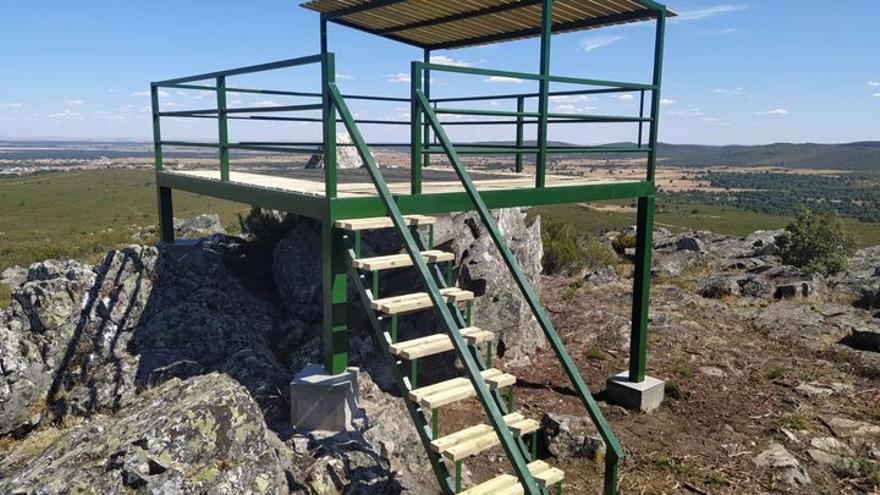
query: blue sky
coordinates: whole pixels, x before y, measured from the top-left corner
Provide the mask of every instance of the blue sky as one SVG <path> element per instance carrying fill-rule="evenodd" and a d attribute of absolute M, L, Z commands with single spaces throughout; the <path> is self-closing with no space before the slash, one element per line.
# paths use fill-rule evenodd
<path fill-rule="evenodd" d="M 0 83 L 0 136 L 8 138 L 150 138 L 148 98 L 144 96 L 148 81 L 317 53 L 317 16 L 291 0 L 235 1 L 92 0 L 85 2 L 31 0 L 4 4 L 4 25 L 0 35 L 4 63 Z M 666 142 L 712 144 L 790 142 L 839 142 L 880 139 L 880 41 L 875 1 L 847 0 L 843 10 L 818 1 L 768 0 L 747 2 L 699 0 L 680 0 L 668 4 L 682 15 L 669 23 L 660 138 Z M 653 29 L 646 23 L 556 36 L 553 41 L 553 73 L 640 82 L 649 80 Z M 331 49 L 337 53 L 340 85 L 345 92 L 406 96 L 409 61 L 422 57 L 419 50 L 336 26 L 331 31 Z M 441 61 L 491 68 L 537 71 L 537 41 L 524 41 L 437 53 Z M 436 74 L 435 96 L 533 91 L 533 83 L 490 82 L 481 77 L 459 77 Z M 633 138 L 631 130 L 607 126 L 555 126 L 549 138 L 589 144 Z M 556 110 L 616 114 L 637 112 L 635 101 L 608 97 L 553 101 Z M 235 80 L 236 85 L 253 85 L 283 89 L 317 90 L 316 71 L 300 71 Z M 314 126 L 235 127 L 233 139 L 314 139 L 317 135 Z M 211 138 L 216 134 L 210 122 L 168 122 L 168 138 Z M 210 105 L 204 94 L 169 92 L 162 97 L 165 108 L 203 108 Z M 408 108 L 394 105 L 357 105 L 354 109 L 361 117 L 407 118 Z M 511 128 L 454 129 L 457 139 L 512 139 Z M 372 140 L 406 141 L 406 127 L 374 126 L 364 130 Z M 284 104 L 286 99 L 233 98 L 235 105 Z M 505 101 L 486 104 L 507 109 Z"/>

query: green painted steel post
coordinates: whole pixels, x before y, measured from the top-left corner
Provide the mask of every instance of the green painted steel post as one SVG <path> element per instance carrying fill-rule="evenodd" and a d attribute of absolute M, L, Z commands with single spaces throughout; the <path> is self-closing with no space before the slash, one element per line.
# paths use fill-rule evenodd
<path fill-rule="evenodd" d="M 335 83 L 335 54 L 328 51 L 328 23 L 326 17 L 322 15 L 320 28 L 322 67 L 322 93 L 323 144 L 325 179 L 325 194 L 327 199 L 335 199 L 337 195 L 337 159 L 336 150 L 337 146 L 336 119 L 336 110 L 334 102 L 329 93 L 329 86 Z"/>
<path fill-rule="evenodd" d="M 462 490 L 462 461 L 455 461 L 455 488 L 456 494 Z"/>
<path fill-rule="evenodd" d="M 465 319 L 466 323 L 468 326 L 472 326 L 473 301 L 474 300 L 468 300 L 466 303 L 466 310 Z"/>
<path fill-rule="evenodd" d="M 218 119 L 218 134 L 220 166 L 220 173 L 221 181 L 225 182 L 229 181 L 229 151 L 228 128 L 227 107 L 226 76 L 221 76 L 216 79 L 216 92 Z"/>
<path fill-rule="evenodd" d="M 423 81 L 422 76 L 422 69 L 419 63 L 413 62 L 411 66 L 411 87 L 412 85 L 411 104 L 411 194 L 416 195 L 421 193 L 422 169 L 423 151 L 422 130 L 423 122 L 422 111 L 416 100 L 416 90 L 422 90 Z"/>
<path fill-rule="evenodd" d="M 636 256 L 634 278 L 632 311 L 629 374 L 629 381 L 638 383 L 644 381 L 646 373 L 646 359 L 648 336 L 649 298 L 651 275 L 653 234 L 654 196 L 638 198 L 637 228 L 636 239 Z"/>
<path fill-rule="evenodd" d="M 439 435 L 439 420 L 440 408 L 434 408 L 431 413 L 432 429 L 432 439 L 437 439 Z"/>
<path fill-rule="evenodd" d="M 430 101 L 431 93 L 431 74 L 430 70 L 424 70 L 424 92 Z M 430 126 L 426 123 L 424 124 L 423 141 L 424 146 L 430 145 L 431 139 Z M 431 54 L 431 49 L 425 49 L 423 55 L 423 64 L 430 64 Z M 430 166 L 430 155 L 426 153 L 423 157 L 423 166 L 426 168 Z"/>
<path fill-rule="evenodd" d="M 492 341 L 488 341 L 486 347 L 486 364 L 487 368 L 491 368 L 492 366 L 493 352 L 493 343 Z"/>
<path fill-rule="evenodd" d="M 391 330 L 390 328 L 391 342 L 396 344 L 398 340 L 398 332 L 399 316 L 395 314 L 391 316 Z"/>
<path fill-rule="evenodd" d="M 380 271 L 375 271 L 371 273 L 372 281 L 372 295 L 374 299 L 379 299 L 380 297 L 379 291 L 380 287 Z"/>
<path fill-rule="evenodd" d="M 161 171 L 164 167 L 163 161 L 161 129 L 161 119 L 159 114 L 160 110 L 159 97 L 159 89 L 156 85 L 151 85 L 150 92 L 151 96 L 152 118 L 152 126 L 154 142 L 154 164 L 156 172 Z"/>
<path fill-rule="evenodd" d="M 545 187 L 545 179 L 547 163 L 548 122 L 549 102 L 549 90 L 550 82 L 548 77 L 550 72 L 551 52 L 550 47 L 552 32 L 553 0 L 542 0 L 542 20 L 540 65 L 539 98 L 538 106 L 539 118 L 537 137 L 537 143 L 538 151 L 536 161 L 536 187 L 541 188 Z"/>
<path fill-rule="evenodd" d="M 340 374 L 346 370 L 348 363 L 348 331 L 347 312 L 348 308 L 347 273 L 346 259 L 347 255 L 343 231 L 335 228 L 329 220 L 325 220 L 322 224 L 323 289 L 323 327 L 324 365 L 327 372 L 331 374 Z"/>
<path fill-rule="evenodd" d="M 530 442 L 532 461 L 537 460 L 538 454 L 538 434 L 537 430 L 531 433 Z"/>
<path fill-rule="evenodd" d="M 609 455 L 606 456 L 605 466 L 605 470 L 603 495 L 617 495 L 618 464 L 618 459 L 615 457 L 613 452 L 609 452 Z"/>
<path fill-rule="evenodd" d="M 173 243 L 175 240 L 175 236 L 173 222 L 173 210 L 172 189 L 160 186 L 157 193 L 158 197 L 159 224 L 160 228 L 160 240 L 164 243 Z"/>
<path fill-rule="evenodd" d="M 638 199 L 636 247 L 636 257 L 634 277 L 630 351 L 629 380 L 633 382 L 643 382 L 646 375 L 646 359 L 648 340 L 648 326 L 652 260 L 655 199 L 653 189 L 650 195 Z M 650 149 L 648 157 L 646 178 L 653 186 L 658 148 L 660 105 L 666 14 L 664 11 L 658 14 L 656 31 L 653 82 L 654 87 L 651 105 L 651 123 L 649 142 Z"/>
<path fill-rule="evenodd" d="M 413 358 L 410 362 L 410 380 L 412 388 L 415 389 L 417 388 L 418 378 L 418 360 Z"/>
<path fill-rule="evenodd" d="M 522 114 L 525 110 L 525 98 L 521 96 L 517 98 L 517 113 L 518 113 L 516 126 L 516 146 L 519 150 L 523 147 L 524 139 L 524 117 Z M 518 150 L 515 160 L 515 169 L 517 173 L 521 173 L 523 170 L 523 164 L 524 156 L 522 152 Z"/>

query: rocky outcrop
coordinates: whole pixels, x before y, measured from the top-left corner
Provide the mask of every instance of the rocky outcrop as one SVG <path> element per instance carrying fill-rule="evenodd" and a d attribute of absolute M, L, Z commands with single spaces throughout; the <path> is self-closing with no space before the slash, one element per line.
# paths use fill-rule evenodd
<path fill-rule="evenodd" d="M 336 140 L 337 144 L 336 152 L 337 168 L 342 169 L 353 169 L 363 167 L 363 162 L 356 147 L 351 145 L 353 142 L 349 134 L 345 132 L 338 132 Z M 316 154 L 311 156 L 306 165 L 306 169 L 324 169 L 324 154 Z M 373 156 L 372 150 L 369 155 Z"/>
<path fill-rule="evenodd" d="M 175 379 L 143 394 L 116 415 L 96 418 L 84 425 L 63 433 L 39 455 L 0 480 L 0 492 L 12 494 L 121 493 L 132 492 L 157 494 L 178 493 L 244 493 L 285 494 L 290 492 L 288 477 L 292 464 L 284 446 L 260 419 L 260 409 L 246 389 L 228 377 L 218 374 L 209 374 L 182 381 Z M 0 462 L 0 470 L 6 471 L 10 467 L 6 463 L 13 455 Z"/>
<path fill-rule="evenodd" d="M 773 479 L 786 485 L 791 488 L 803 487 L 811 482 L 810 476 L 796 458 L 780 444 L 774 442 L 764 451 L 754 458 L 754 464 L 760 469 L 765 469 L 770 471 Z"/>
<path fill-rule="evenodd" d="M 180 239 L 197 239 L 210 236 L 216 234 L 228 234 L 225 228 L 222 224 L 219 214 L 202 214 L 191 218 L 174 218 L 174 223 L 175 238 Z M 132 234 L 132 241 L 139 242 L 151 241 L 155 239 L 159 236 L 159 230 L 156 224 L 144 227 L 136 226 L 131 226 Z"/>

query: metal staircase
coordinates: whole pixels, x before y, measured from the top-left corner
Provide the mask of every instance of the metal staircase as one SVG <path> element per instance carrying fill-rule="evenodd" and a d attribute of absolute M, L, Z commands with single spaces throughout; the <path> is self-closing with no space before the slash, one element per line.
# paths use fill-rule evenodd
<path fill-rule="evenodd" d="M 419 215 L 403 216 L 387 186 L 337 86 L 329 81 L 327 89 L 330 100 L 352 138 L 386 210 L 387 217 L 340 221 L 334 227 L 343 231 L 348 242 L 347 270 L 383 351 L 395 364 L 393 371 L 399 390 L 444 493 L 477 495 L 561 493 L 564 472 L 536 458 L 538 422 L 513 411 L 515 377 L 492 367 L 492 344 L 495 337 L 491 330 L 476 327 L 470 319 L 474 293 L 453 286 L 452 267 L 454 255 L 433 249 L 433 218 Z M 420 90 L 414 90 L 413 102 L 424 114 L 453 166 L 469 197 L 561 363 L 574 388 L 608 446 L 604 494 L 616 494 L 617 462 L 624 457 L 622 450 L 533 290 L 506 244 L 492 216 L 472 182 L 425 96 Z M 461 479 L 462 463 L 500 444 L 514 470 L 463 491 Z M 439 422 L 443 406 L 474 397 L 481 403 L 487 421 L 440 438 Z M 453 352 L 464 368 L 464 376 L 422 387 L 418 384 L 418 359 L 445 352 Z M 393 228 L 402 238 L 406 253 L 363 258 L 360 251 L 360 237 L 363 230 Z M 398 320 L 401 314 L 433 309 L 440 325 L 439 333 L 403 342 L 398 340 Z M 381 298 L 380 275 L 384 270 L 413 269 L 422 283 L 423 292 Z M 428 226 L 428 246 L 423 241 L 418 228 Z"/>

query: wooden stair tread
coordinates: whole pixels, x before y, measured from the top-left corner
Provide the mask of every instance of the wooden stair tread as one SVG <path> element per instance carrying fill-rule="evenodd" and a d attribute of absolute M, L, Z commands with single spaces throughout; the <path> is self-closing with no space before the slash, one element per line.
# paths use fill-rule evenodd
<path fill-rule="evenodd" d="M 389 217 L 375 217 L 371 218 L 344 220 L 335 221 L 336 228 L 352 231 L 372 230 L 390 228 L 394 226 L 392 219 Z M 436 222 L 436 217 L 421 215 L 406 215 L 403 217 L 408 226 L 417 226 L 430 225 Z"/>
<path fill-rule="evenodd" d="M 410 391 L 409 396 L 410 400 L 417 402 L 430 409 L 434 409 L 445 405 L 475 396 L 476 392 L 468 378 L 458 377 L 449 380 Z M 490 389 L 498 389 L 508 387 L 516 383 L 516 377 L 493 368 L 480 372 Z"/>
<path fill-rule="evenodd" d="M 522 495 L 524 490 L 517 477 L 509 474 L 503 474 L 469 489 L 459 493 L 459 495 Z M 538 460 L 528 464 L 529 470 L 537 483 L 544 488 L 548 488 L 564 480 L 564 472 L 557 468 L 553 467 L 541 460 Z"/>
<path fill-rule="evenodd" d="M 479 424 L 437 439 L 431 442 L 432 450 L 443 455 L 453 461 L 457 461 L 478 454 L 499 444 L 500 439 L 491 425 L 485 424 Z M 504 416 L 505 423 L 511 428 L 513 434 L 519 436 L 527 434 L 537 430 L 539 426 L 537 421 L 526 418 L 521 413 L 512 413 Z"/>
<path fill-rule="evenodd" d="M 408 360 L 416 359 L 449 351 L 454 348 L 451 337 L 443 333 L 400 342 L 390 345 L 390 351 L 392 354 Z M 475 345 L 484 342 L 494 340 L 494 333 L 475 327 L 468 327 L 460 330 L 461 336 L 470 344 Z"/>
<path fill-rule="evenodd" d="M 392 315 L 424 309 L 433 306 L 430 296 L 424 292 L 414 293 L 372 300 L 371 305 L 372 309 L 387 315 Z M 473 292 L 454 287 L 440 289 L 440 291 L 447 301 L 456 303 L 471 300 L 475 297 Z"/>
<path fill-rule="evenodd" d="M 356 259 L 351 262 L 355 268 L 366 271 L 376 271 L 413 266 L 412 260 L 407 253 L 398 254 Z M 446 252 L 439 250 L 428 250 L 421 252 L 422 259 L 427 263 L 438 263 L 454 261 L 455 257 L 453 253 Z"/>

